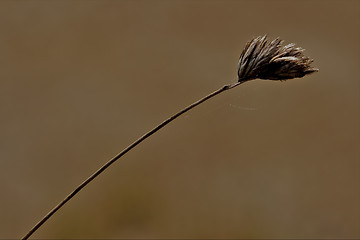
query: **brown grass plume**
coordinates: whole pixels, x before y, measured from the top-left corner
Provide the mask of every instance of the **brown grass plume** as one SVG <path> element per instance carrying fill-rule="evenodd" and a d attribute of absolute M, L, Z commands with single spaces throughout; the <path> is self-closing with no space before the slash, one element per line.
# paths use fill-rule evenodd
<path fill-rule="evenodd" d="M 319 70 L 310 66 L 313 60 L 307 57 L 303 53 L 304 49 L 297 47 L 296 48 L 294 43 L 283 46 L 283 41 L 277 38 L 269 42 L 266 35 L 264 36 L 260 36 L 249 41 L 246 45 L 240 56 L 238 67 L 238 81 L 242 82 L 255 79 L 285 80 L 295 78 L 299 78 L 317 71 Z"/>

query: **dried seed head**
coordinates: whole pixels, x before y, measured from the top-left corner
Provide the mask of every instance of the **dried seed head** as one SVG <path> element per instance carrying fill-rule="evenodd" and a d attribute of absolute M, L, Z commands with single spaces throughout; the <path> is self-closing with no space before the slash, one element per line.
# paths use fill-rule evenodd
<path fill-rule="evenodd" d="M 260 36 L 248 42 L 241 54 L 238 66 L 238 81 L 242 82 L 257 78 L 261 79 L 280 80 L 285 80 L 295 78 L 300 78 L 306 75 L 318 71 L 318 69 L 311 67 L 312 59 L 310 59 L 303 54 L 304 49 L 297 47 L 293 43 L 283 46 L 282 45 L 283 41 L 277 38 L 270 42 L 268 42 L 266 34 L 265 36 Z"/>

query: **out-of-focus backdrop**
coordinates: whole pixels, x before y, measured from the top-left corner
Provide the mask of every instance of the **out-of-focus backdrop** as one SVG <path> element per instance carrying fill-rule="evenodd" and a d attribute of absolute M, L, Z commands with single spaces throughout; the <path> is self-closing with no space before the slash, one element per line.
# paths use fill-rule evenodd
<path fill-rule="evenodd" d="M 321 70 L 317 73 L 303 78 L 280 82 L 255 80 L 220 95 L 183 116 L 160 131 L 116 163 L 53 216 L 33 237 L 40 238 L 327 238 L 360 238 L 359 178 L 360 144 L 359 77 L 360 55 L 360 1 L 127 1 L 0 1 L 0 162 L 0 238 L 19 238 L 80 183 L 109 159 L 141 135 L 180 109 L 225 84 L 235 81 L 237 60 L 246 42 L 256 36 L 267 33 L 270 38 L 281 37 L 288 43 L 293 42 L 306 49 L 305 54 L 315 59 L 314 66 Z"/>

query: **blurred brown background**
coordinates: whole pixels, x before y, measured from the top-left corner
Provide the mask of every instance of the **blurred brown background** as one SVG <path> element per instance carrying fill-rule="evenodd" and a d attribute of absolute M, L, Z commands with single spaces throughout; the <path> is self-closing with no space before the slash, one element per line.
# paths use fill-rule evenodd
<path fill-rule="evenodd" d="M 235 81 L 237 60 L 246 42 L 253 37 L 267 33 L 271 39 L 280 36 L 287 43 L 293 42 L 306 49 L 305 54 L 315 59 L 314 66 L 320 69 L 319 73 L 285 82 L 253 81 L 220 95 L 176 120 L 128 154 L 87 187 L 49 220 L 33 237 L 40 238 L 305 238 L 360 238 L 359 146 L 360 142 L 359 79 L 360 1 L 0 1 L 0 162 L 0 238 L 19 238 L 80 183 L 110 158 L 144 133 L 183 107 L 226 84 Z"/>

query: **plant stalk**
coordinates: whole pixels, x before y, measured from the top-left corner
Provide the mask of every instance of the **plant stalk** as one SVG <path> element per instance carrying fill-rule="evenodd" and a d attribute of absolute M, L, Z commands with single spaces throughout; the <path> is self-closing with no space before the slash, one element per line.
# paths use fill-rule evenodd
<path fill-rule="evenodd" d="M 64 199 L 56 206 L 41 219 L 21 240 L 26 240 L 42 226 L 51 216 L 61 208 L 81 190 L 88 184 L 104 171 L 111 165 L 128 152 L 143 141 L 152 135 L 172 121 L 176 119 L 176 118 L 209 99 L 225 91 L 233 88 L 245 82 L 235 82 L 237 83 L 228 84 L 197 101 L 191 104 L 172 116 L 167 119 L 145 134 L 138 139 L 127 147 L 106 163 L 83 182 Z"/>

